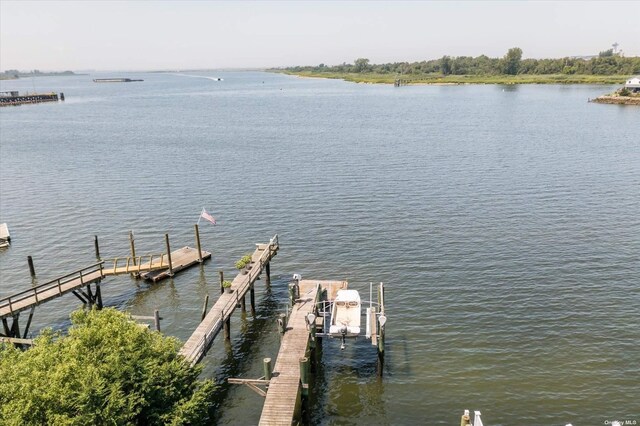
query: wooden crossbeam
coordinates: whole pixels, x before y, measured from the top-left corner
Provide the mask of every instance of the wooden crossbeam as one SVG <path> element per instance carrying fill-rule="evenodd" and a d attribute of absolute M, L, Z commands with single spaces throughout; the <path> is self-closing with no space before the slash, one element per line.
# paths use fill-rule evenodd
<path fill-rule="evenodd" d="M 268 386 L 271 380 L 265 380 L 263 376 L 262 378 L 258 379 L 249 379 L 231 378 L 227 379 L 228 383 L 233 384 L 242 384 L 246 385 L 251 389 L 260 395 L 266 398 L 267 392 L 256 385 L 261 385 Z"/>

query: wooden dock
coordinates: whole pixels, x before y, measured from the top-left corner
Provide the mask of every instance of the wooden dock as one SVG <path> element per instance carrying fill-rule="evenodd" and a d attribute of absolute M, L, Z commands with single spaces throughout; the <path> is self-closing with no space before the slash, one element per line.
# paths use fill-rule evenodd
<path fill-rule="evenodd" d="M 29 289 L 4 298 L 0 299 L 0 319 L 4 320 L 17 314 L 23 311 L 79 289 L 93 283 L 101 280 L 104 276 L 102 268 L 104 262 L 100 262 L 95 264 Z"/>
<path fill-rule="evenodd" d="M 197 249 L 185 247 L 173 252 L 169 255 L 152 255 L 112 259 L 99 262 L 32 288 L 0 299 L 0 319 L 4 320 L 9 317 L 15 316 L 21 312 L 44 303 L 68 293 L 73 293 L 84 303 L 97 303 L 100 307 L 102 304 L 99 283 L 105 277 L 114 275 L 135 274 L 150 271 L 159 271 L 167 274 L 151 278 L 155 281 L 168 276 L 169 265 L 174 273 L 199 262 L 200 256 Z M 80 291 L 96 282 L 96 289 L 93 293 L 89 286 L 84 294 Z M 211 253 L 202 250 L 202 260 L 211 257 Z"/>
<path fill-rule="evenodd" d="M 162 267 L 163 263 L 163 258 L 159 259 L 156 264 L 159 266 L 155 268 L 151 267 L 142 270 L 150 271 L 140 274 L 140 278 L 156 282 L 170 277 L 174 274 L 180 271 L 190 267 L 207 259 L 211 258 L 211 253 L 206 251 L 201 251 L 201 257 L 198 249 L 189 247 L 187 246 L 173 252 L 171 252 L 170 259 L 172 267 L 168 268 L 168 259 L 164 258 L 166 266 Z M 148 262 L 143 266 L 154 266 Z"/>
<path fill-rule="evenodd" d="M 330 281 L 302 280 L 298 282 L 299 295 L 292 307 L 269 384 L 259 424 L 263 426 L 291 426 L 300 415 L 302 394 L 306 392 L 307 385 L 301 376 L 304 368 L 308 368 L 308 353 L 315 333 L 311 333 L 311 327 L 316 326 L 322 319 L 318 317 L 313 326 L 309 326 L 308 314 L 317 314 L 317 302 L 324 298 L 334 299 L 338 290 L 347 288 L 347 281 Z"/>
<path fill-rule="evenodd" d="M 239 303 L 244 303 L 245 294 L 250 291 L 252 310 L 255 310 L 254 293 L 254 283 L 260 276 L 264 269 L 266 269 L 268 283 L 270 271 L 269 267 L 271 259 L 277 254 L 279 247 L 277 234 L 268 244 L 256 244 L 256 248 L 252 255 L 252 263 L 233 279 L 229 292 L 225 291 L 218 299 L 212 308 L 180 350 L 180 354 L 193 365 L 199 362 L 207 352 L 221 329 L 225 328 L 228 338 L 230 323 L 230 318 Z"/>

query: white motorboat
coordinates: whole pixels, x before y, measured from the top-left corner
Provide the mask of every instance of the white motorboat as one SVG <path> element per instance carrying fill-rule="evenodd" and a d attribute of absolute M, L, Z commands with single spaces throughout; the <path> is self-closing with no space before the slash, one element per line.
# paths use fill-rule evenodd
<path fill-rule="evenodd" d="M 356 337 L 360 334 L 361 318 L 361 302 L 359 294 L 357 290 L 348 290 L 344 289 L 337 292 L 336 298 L 333 304 L 329 333 L 331 337 L 338 337 L 342 338 L 344 347 L 344 339 L 348 337 Z"/>

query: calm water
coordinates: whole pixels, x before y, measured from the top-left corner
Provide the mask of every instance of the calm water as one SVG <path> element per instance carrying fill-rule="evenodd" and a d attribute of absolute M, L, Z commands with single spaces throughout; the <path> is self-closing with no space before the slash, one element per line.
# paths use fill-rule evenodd
<path fill-rule="evenodd" d="M 219 227 L 201 223 L 203 246 L 214 253 L 212 261 L 153 287 L 126 277 L 107 279 L 103 288 L 106 303 L 145 316 L 160 308 L 163 332 L 185 341 L 198 322 L 204 294 L 218 294 L 217 269 L 233 273 L 233 261 L 278 232 L 282 250 L 272 264 L 273 292 L 259 291 L 257 319 L 234 317 L 231 345 L 219 340 L 205 361 L 205 377 L 261 377 L 263 357 L 277 355 L 278 339 L 274 319 L 286 298 L 286 285 L 293 272 L 308 278 L 349 280 L 353 287 L 367 292 L 369 281 L 387 283 L 388 326 L 386 375 L 380 382 L 375 376 L 375 351 L 365 339 L 340 352 L 335 342 L 326 342 L 313 391 L 317 396 L 310 416 L 315 424 L 458 424 L 463 409 L 481 409 L 486 425 L 602 425 L 614 420 L 640 420 L 640 108 L 587 104 L 587 100 L 612 89 L 604 86 L 471 86 L 394 88 L 248 72 L 181 75 L 155 74 L 116 75 L 146 80 L 128 84 L 95 84 L 90 79 L 114 74 L 1 82 L 2 90 L 65 92 L 67 102 L 7 108 L 0 110 L 0 222 L 8 222 L 13 238 L 11 249 L 0 251 L 0 296 L 31 286 L 26 258 L 33 255 L 39 283 L 95 262 L 92 237 L 98 234 L 104 258 L 127 255 L 129 230 L 134 230 L 138 254 L 164 251 L 163 233 L 169 232 L 173 247 L 194 245 L 192 227 L 203 205 L 219 220 Z M 218 424 L 250 424 L 258 422 L 263 399 L 247 388 L 220 386 Z M 70 295 L 37 309 L 33 328 L 68 326 L 68 313 L 79 304 Z M 224 77 L 220 83 L 204 77 Z"/>

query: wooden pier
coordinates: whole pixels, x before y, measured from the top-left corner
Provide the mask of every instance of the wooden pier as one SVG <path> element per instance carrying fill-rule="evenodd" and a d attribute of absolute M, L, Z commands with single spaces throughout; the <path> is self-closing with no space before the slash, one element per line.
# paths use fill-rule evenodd
<path fill-rule="evenodd" d="M 301 280 L 299 284 L 299 297 L 295 298 L 290 315 L 285 326 L 280 348 L 268 387 L 259 425 L 263 426 L 290 425 L 294 424 L 294 420 L 299 417 L 302 403 L 302 395 L 308 393 L 308 378 L 301 377 L 309 367 L 309 351 L 315 331 L 317 310 L 316 304 L 323 297 L 323 293 L 334 296 L 338 289 L 346 288 L 347 283 L 343 281 L 323 281 Z M 309 324 L 309 314 L 313 314 L 314 324 Z"/>
<path fill-rule="evenodd" d="M 196 329 L 180 350 L 180 354 L 193 365 L 199 362 L 208 351 L 220 330 L 225 329 L 225 339 L 230 337 L 230 318 L 240 302 L 244 307 L 245 296 L 249 291 L 252 312 L 255 312 L 254 284 L 264 270 L 266 271 L 266 286 L 270 281 L 270 261 L 277 254 L 279 247 L 278 238 L 276 234 L 268 244 L 256 244 L 256 248 L 251 257 L 253 261 L 242 272 L 235 277 L 230 287 L 221 295 Z"/>
<path fill-rule="evenodd" d="M 140 277 L 146 274 L 155 274 L 144 278 L 155 281 L 173 276 L 174 273 L 201 262 L 211 257 L 211 253 L 201 249 L 198 243 L 198 249 L 184 247 L 175 251 L 157 255 L 133 256 L 108 260 L 103 260 L 94 264 L 21 292 L 0 299 L 0 318 L 3 328 L 0 332 L 0 337 L 15 338 L 26 337 L 34 314 L 35 307 L 69 293 L 77 297 L 83 304 L 102 308 L 101 282 L 105 277 L 129 274 Z M 25 329 L 21 333 L 19 324 L 20 312 L 30 310 Z M 31 275 L 35 278 L 35 271 L 32 258 L 28 257 Z M 100 255 L 96 237 L 96 256 Z M 135 250 L 132 240 L 131 245 L 132 251 L 135 255 Z M 199 242 L 198 230 L 196 225 L 197 241 Z M 168 237 L 166 234 L 167 248 L 169 249 Z M 7 322 L 12 318 L 12 323 Z"/>

